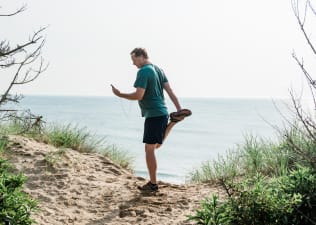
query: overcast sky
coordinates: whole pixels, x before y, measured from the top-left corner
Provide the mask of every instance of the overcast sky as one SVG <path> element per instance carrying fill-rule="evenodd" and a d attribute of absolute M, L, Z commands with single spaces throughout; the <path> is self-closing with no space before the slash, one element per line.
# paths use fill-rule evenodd
<path fill-rule="evenodd" d="M 22 5 L 27 3 L 27 10 L 18 16 L 6 18 L 0 16 L 0 40 L 8 39 L 12 45 L 25 42 L 34 31 L 43 26 L 49 26 L 45 32 L 46 42 L 43 51 L 43 57 L 49 64 L 48 70 L 34 82 L 15 90 L 24 94 L 59 95 L 86 95 L 111 96 L 110 83 L 123 91 L 132 91 L 137 68 L 131 63 L 129 52 L 136 47 L 145 47 L 148 51 L 151 62 L 163 68 L 176 94 L 180 97 L 252 97 L 283 98 L 289 97 L 289 88 L 300 89 L 305 79 L 291 56 L 294 49 L 298 56 L 308 58 L 310 54 L 307 45 L 295 19 L 290 0 L 148 0 L 50 0 L 11 0 L 1 2 L 1 12 L 12 11 Z M 1 71 L 0 89 L 2 92 L 9 79 L 9 74 Z M 312 16 L 308 16 L 309 21 L 316 20 Z"/>

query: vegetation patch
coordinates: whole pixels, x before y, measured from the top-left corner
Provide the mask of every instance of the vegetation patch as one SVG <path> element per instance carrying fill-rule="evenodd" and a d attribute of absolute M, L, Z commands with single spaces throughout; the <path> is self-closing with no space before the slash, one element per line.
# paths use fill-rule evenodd
<path fill-rule="evenodd" d="M 31 213 L 37 210 L 37 202 L 29 197 L 29 196 L 21 190 L 26 180 L 25 176 L 21 174 L 15 174 L 11 173 L 11 167 L 5 159 L 4 160 L 0 154 L 0 225 L 15 224 L 28 225 L 34 222 L 31 218 Z M 0 152 L 4 152 L 8 141 L 1 136 L 0 141 Z"/>

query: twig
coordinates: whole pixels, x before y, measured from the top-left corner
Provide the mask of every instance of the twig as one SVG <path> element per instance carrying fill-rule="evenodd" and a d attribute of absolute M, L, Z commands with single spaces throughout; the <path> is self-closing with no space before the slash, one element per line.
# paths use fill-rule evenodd
<path fill-rule="evenodd" d="M 14 12 L 9 14 L 0 14 L 0 16 L 4 17 L 4 16 L 8 17 L 13 16 L 22 12 L 26 10 L 26 5 L 23 5 L 22 7 L 18 9 Z"/>

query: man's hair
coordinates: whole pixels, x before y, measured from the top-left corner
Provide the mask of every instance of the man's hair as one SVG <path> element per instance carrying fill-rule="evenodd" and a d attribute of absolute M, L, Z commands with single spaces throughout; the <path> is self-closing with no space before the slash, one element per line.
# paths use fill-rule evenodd
<path fill-rule="evenodd" d="M 136 57 L 142 56 L 146 59 L 148 59 L 148 55 L 146 49 L 142 48 L 135 48 L 130 54 L 135 56 Z"/>

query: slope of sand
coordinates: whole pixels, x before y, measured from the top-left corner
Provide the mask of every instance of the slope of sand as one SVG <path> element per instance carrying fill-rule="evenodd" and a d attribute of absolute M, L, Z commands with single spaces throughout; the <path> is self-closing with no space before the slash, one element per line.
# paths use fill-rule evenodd
<path fill-rule="evenodd" d="M 10 150 L 7 156 L 10 162 L 15 166 L 17 170 L 23 172 L 28 178 L 24 191 L 39 201 L 40 211 L 32 216 L 39 225 L 66 225 L 70 224 L 79 225 L 115 225 L 133 224 L 144 225 L 154 224 L 158 225 L 195 224 L 188 221 L 186 215 L 193 214 L 194 210 L 198 208 L 203 197 L 209 196 L 213 193 L 223 194 L 219 188 L 203 185 L 177 185 L 160 182 L 160 191 L 155 194 L 144 194 L 137 189 L 137 185 L 141 185 L 146 182 L 143 178 L 137 177 L 130 172 L 116 165 L 108 159 L 95 153 L 82 153 L 69 149 L 60 150 L 52 146 L 37 142 L 28 138 L 17 136 L 10 136 Z"/>

